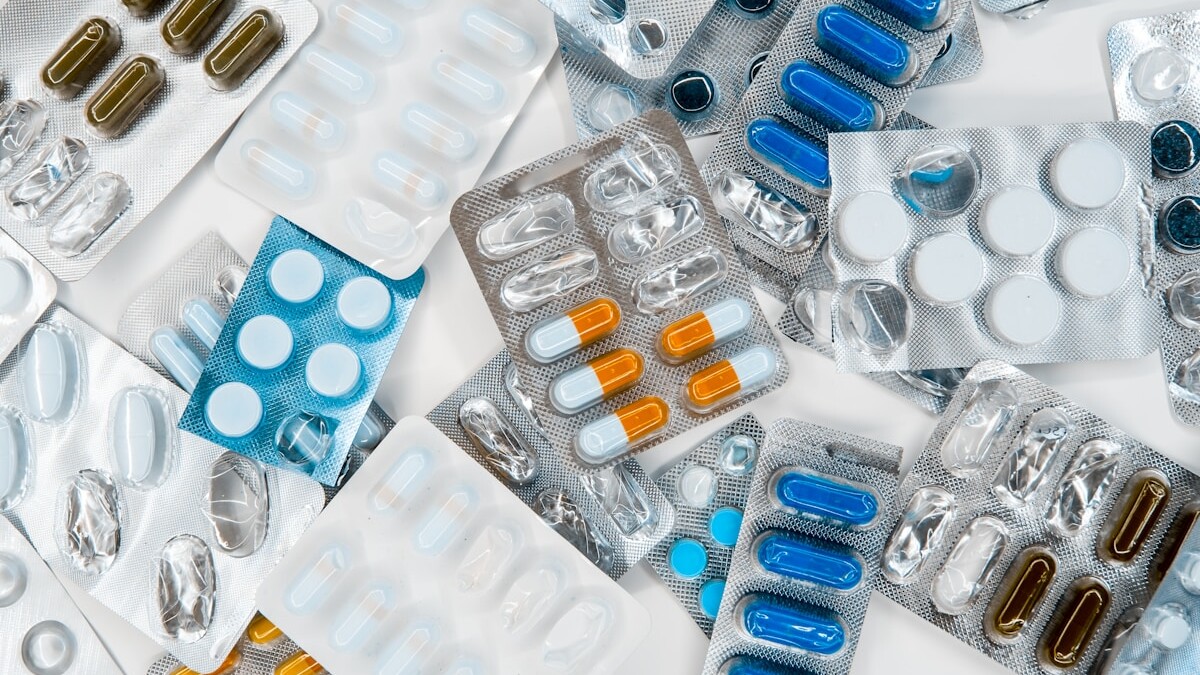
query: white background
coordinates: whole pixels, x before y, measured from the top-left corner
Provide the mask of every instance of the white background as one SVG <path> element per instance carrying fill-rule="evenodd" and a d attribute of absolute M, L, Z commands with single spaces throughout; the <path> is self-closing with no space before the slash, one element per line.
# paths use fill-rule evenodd
<path fill-rule="evenodd" d="M 1112 120 L 1105 33 L 1114 22 L 1140 16 L 1200 7 L 1200 0 L 1052 0 L 1045 12 L 1023 23 L 977 12 L 986 56 L 982 70 L 970 79 L 917 92 L 909 111 L 937 126 L 984 126 Z M 60 285 L 60 302 L 112 337 L 125 305 L 208 230 L 217 230 L 247 261 L 253 258 L 273 214 L 222 183 L 215 174 L 211 151 L 176 190 L 83 281 Z M 428 280 L 376 398 L 392 416 L 424 415 L 501 347 L 502 342 L 454 235 L 447 231 L 426 263 Z M 793 372 L 786 386 L 748 406 L 766 422 L 787 415 L 903 445 L 906 471 L 936 423 L 933 416 L 859 376 L 834 373 L 832 362 L 780 338 Z M 1200 431 L 1181 426 L 1170 413 L 1157 352 L 1139 360 L 1030 367 L 1028 371 L 1194 471 L 1200 471 Z M 1006 670 L 876 593 L 862 631 L 853 673 L 857 675 L 907 673 L 1002 673 Z M 654 626 L 623 672 L 668 675 L 699 672 L 707 640 L 644 562 L 620 581 L 650 610 Z M 561 63 L 556 58 L 484 176 L 490 179 L 576 141 Z M 158 655 L 157 646 L 78 591 L 75 597 L 127 672 L 141 675 Z M 654 476 L 723 422 L 718 420 L 639 456 Z M 713 137 L 692 142 L 701 163 L 715 141 Z M 760 293 L 768 318 L 777 319 L 783 307 Z"/>

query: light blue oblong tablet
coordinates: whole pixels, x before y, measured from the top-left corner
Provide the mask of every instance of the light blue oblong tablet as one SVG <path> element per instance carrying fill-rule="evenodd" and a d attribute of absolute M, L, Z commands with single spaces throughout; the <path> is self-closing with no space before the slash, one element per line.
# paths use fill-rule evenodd
<path fill-rule="evenodd" d="M 842 592 L 852 591 L 859 587 L 863 579 L 863 562 L 852 549 L 825 542 L 821 542 L 780 530 L 767 530 L 757 537 L 752 546 L 752 558 L 766 572 L 807 584 Z"/>
<path fill-rule="evenodd" d="M 800 59 L 787 65 L 781 74 L 780 88 L 785 99 L 790 106 L 837 131 L 873 131 L 882 128 L 885 116 L 881 107 L 877 102 L 859 93 L 837 78 L 814 64 Z"/>
<path fill-rule="evenodd" d="M 759 161 L 792 182 L 818 195 L 828 195 L 830 185 L 829 162 L 826 150 L 803 136 L 798 130 L 772 117 L 762 117 L 752 121 L 747 125 L 746 140 L 748 151 Z"/>
<path fill-rule="evenodd" d="M 181 318 L 186 326 L 207 349 L 211 350 L 215 344 L 225 320 L 221 314 L 206 298 L 198 296 L 186 302 L 181 311 Z"/>
<path fill-rule="evenodd" d="M 952 3 L 948 0 L 868 0 L 871 4 L 888 13 L 915 29 L 923 31 L 933 31 L 945 24 L 952 12 Z"/>
<path fill-rule="evenodd" d="M 865 528 L 874 524 L 879 516 L 879 496 L 870 488 L 795 467 L 779 469 L 771 480 L 770 495 L 781 509 L 809 518 L 829 521 L 855 528 Z"/>
<path fill-rule="evenodd" d="M 753 640 L 781 648 L 824 656 L 830 656 L 838 653 L 846 646 L 846 628 L 836 616 L 823 609 L 765 594 L 750 594 L 740 599 L 734 613 L 740 628 Z"/>
<path fill-rule="evenodd" d="M 824 51 L 854 67 L 875 80 L 891 86 L 902 86 L 911 81 L 919 70 L 918 57 L 912 47 L 874 22 L 858 13 L 838 4 L 831 4 L 818 11 L 815 20 L 815 40 Z"/>
<path fill-rule="evenodd" d="M 149 349 L 155 358 L 181 388 L 190 393 L 194 390 L 203 370 L 203 365 L 198 355 L 183 339 L 176 329 L 168 325 L 154 331 L 149 339 Z"/>

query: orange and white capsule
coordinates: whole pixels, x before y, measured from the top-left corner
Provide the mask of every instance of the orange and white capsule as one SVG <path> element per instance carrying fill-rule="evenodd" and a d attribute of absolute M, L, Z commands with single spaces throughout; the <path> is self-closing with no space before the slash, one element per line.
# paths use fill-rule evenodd
<path fill-rule="evenodd" d="M 584 426 L 578 433 L 575 443 L 577 455 L 585 462 L 592 464 L 602 464 L 623 454 L 633 447 L 662 433 L 669 420 L 669 408 L 661 398 L 648 395 Z"/>
<path fill-rule="evenodd" d="M 635 351 L 628 349 L 617 349 L 562 373 L 551 382 L 549 397 L 554 407 L 565 415 L 575 414 L 630 388 L 640 379 L 644 371 L 643 357 Z"/>
<path fill-rule="evenodd" d="M 616 330 L 621 320 L 621 312 L 616 302 L 606 297 L 600 297 L 548 318 L 533 326 L 526 335 L 525 343 L 527 352 L 532 359 L 541 363 L 550 363 L 590 345 L 606 337 Z"/>
<path fill-rule="evenodd" d="M 227 656 L 220 666 L 217 669 L 206 674 L 200 674 L 185 666 L 181 666 L 175 670 L 171 671 L 170 675 L 230 675 L 241 662 L 241 657 L 240 652 L 235 647 Z"/>
<path fill-rule="evenodd" d="M 252 619 L 245 634 L 251 643 L 262 646 L 272 643 L 283 635 L 282 631 L 272 622 L 260 613 Z"/>
<path fill-rule="evenodd" d="M 748 303 L 739 298 L 732 298 L 713 305 L 676 321 L 662 330 L 658 346 L 660 354 L 664 360 L 670 363 L 681 363 L 697 356 L 744 333 L 751 323 L 753 313 Z"/>
<path fill-rule="evenodd" d="M 685 399 L 689 407 L 697 412 L 707 412 L 737 397 L 746 395 L 766 385 L 773 377 L 777 369 L 777 360 L 773 351 L 763 346 L 755 346 L 716 363 L 694 374 L 685 385 Z"/>
<path fill-rule="evenodd" d="M 315 659 L 302 650 L 300 650 L 288 657 L 277 665 L 273 675 L 323 675 L 327 672 Z"/>

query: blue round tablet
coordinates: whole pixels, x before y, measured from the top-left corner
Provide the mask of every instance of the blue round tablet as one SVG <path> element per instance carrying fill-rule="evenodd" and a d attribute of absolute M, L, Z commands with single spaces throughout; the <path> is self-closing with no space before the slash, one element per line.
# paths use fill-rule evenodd
<path fill-rule="evenodd" d="M 710 108 L 717 101 L 719 94 L 715 81 L 706 73 L 696 70 L 688 70 L 680 73 L 674 78 L 668 89 L 668 106 L 679 119 L 687 121 L 699 119 L 707 115 Z"/>
<path fill-rule="evenodd" d="M 701 612 L 707 617 L 711 619 L 715 619 L 719 610 L 720 604 L 726 584 L 725 579 L 711 579 L 703 584 L 699 591 L 698 598 L 698 602 Z"/>
<path fill-rule="evenodd" d="M 734 507 L 722 507 L 714 512 L 709 521 L 709 531 L 713 541 L 722 546 L 732 547 L 736 544 L 743 517 L 742 511 Z"/>
<path fill-rule="evenodd" d="M 672 571 L 681 578 L 690 579 L 695 578 L 702 574 L 707 565 L 708 556 L 705 547 L 698 541 L 688 538 L 682 538 L 673 543 L 668 551 L 668 562 Z"/>

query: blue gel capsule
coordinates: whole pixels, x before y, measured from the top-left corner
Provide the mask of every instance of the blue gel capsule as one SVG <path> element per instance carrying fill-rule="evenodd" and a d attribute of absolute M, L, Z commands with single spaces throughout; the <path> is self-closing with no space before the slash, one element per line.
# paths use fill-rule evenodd
<path fill-rule="evenodd" d="M 891 86 L 902 86 L 911 81 L 919 70 L 918 57 L 913 49 L 899 38 L 860 14 L 837 4 L 830 4 L 818 12 L 815 21 L 816 42 L 820 48 L 878 81 Z"/>
<path fill-rule="evenodd" d="M 797 60 L 787 65 L 781 75 L 780 86 L 783 96 L 790 106 L 837 131 L 873 131 L 882 128 L 884 117 L 883 111 L 879 104 L 854 90 L 847 84 L 815 65 L 803 60 Z"/>
<path fill-rule="evenodd" d="M 807 584 L 842 592 L 850 592 L 859 587 L 863 579 L 863 563 L 852 550 L 831 543 L 819 542 L 778 530 L 767 530 L 757 537 L 752 547 L 754 561 L 766 572 Z"/>
<path fill-rule="evenodd" d="M 186 326 L 207 349 L 211 350 L 214 346 L 220 333 L 225 320 L 221 313 L 204 297 L 195 297 L 185 303 L 181 311 L 181 318 Z"/>
<path fill-rule="evenodd" d="M 794 467 L 780 469 L 771 479 L 770 494 L 780 508 L 804 517 L 837 522 L 853 528 L 865 528 L 875 523 L 879 516 L 879 499 L 877 494 L 869 488 Z"/>
<path fill-rule="evenodd" d="M 746 131 L 746 143 L 751 154 L 759 161 L 792 182 L 818 195 L 828 195 L 830 186 L 829 161 L 826 150 L 803 136 L 799 131 L 772 117 L 762 117 L 749 122 Z"/>
<path fill-rule="evenodd" d="M 873 5 L 895 17 L 912 28 L 923 31 L 933 31 L 945 24 L 952 12 L 952 3 L 948 0 L 867 0 Z"/>
<path fill-rule="evenodd" d="M 154 331 L 149 339 L 149 349 L 159 363 L 172 377 L 181 388 L 190 393 L 194 390 L 203 370 L 203 365 L 199 357 L 192 348 L 173 327 L 165 326 Z"/>
<path fill-rule="evenodd" d="M 709 619 L 715 619 L 719 611 L 721 601 L 727 582 L 723 579 L 710 579 L 701 586 L 697 597 L 698 605 L 702 613 Z"/>
<path fill-rule="evenodd" d="M 846 628 L 836 616 L 821 608 L 787 600 L 766 594 L 753 594 L 742 597 L 733 613 L 740 627 L 750 639 L 776 647 L 823 656 L 829 656 L 839 653 L 846 645 Z"/>
<path fill-rule="evenodd" d="M 739 655 L 724 662 L 717 671 L 716 675 L 811 675 L 806 671 L 793 669 L 752 657 Z"/>

